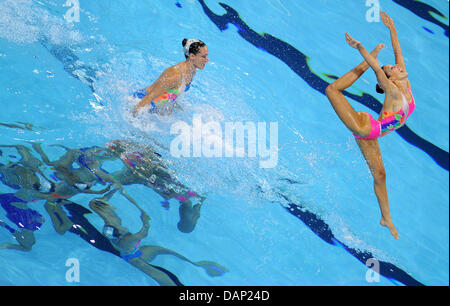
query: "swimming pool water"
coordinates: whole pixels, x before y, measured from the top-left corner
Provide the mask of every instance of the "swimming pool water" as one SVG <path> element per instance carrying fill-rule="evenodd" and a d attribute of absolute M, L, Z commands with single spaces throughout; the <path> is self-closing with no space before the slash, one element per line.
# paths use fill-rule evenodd
<path fill-rule="evenodd" d="M 343 33 L 348 32 L 370 49 L 383 42 L 387 47 L 378 55 L 382 64 L 394 63 L 388 30 L 379 22 L 368 22 L 366 1 L 326 0 L 315 1 L 265 0 L 255 1 L 217 0 L 141 1 L 79 1 L 80 21 L 69 22 L 63 18 L 69 8 L 63 0 L 0 0 L 0 101 L 3 110 L 0 115 L 0 145 L 24 145 L 39 142 L 52 161 L 66 152 L 56 144 L 72 148 L 102 146 L 114 139 L 127 139 L 144 144 L 156 139 L 161 145 L 159 153 L 168 160 L 178 180 L 207 197 L 195 230 L 188 234 L 177 231 L 178 204 L 171 200 L 169 211 L 160 206 L 161 197 L 142 185 L 125 186 L 126 190 L 151 216 L 150 234 L 142 244 L 164 246 L 195 261 L 211 260 L 230 270 L 220 277 L 210 277 L 203 270 L 171 256 L 159 256 L 151 263 L 171 271 L 184 285 L 449 285 L 449 268 L 448 84 L 449 78 L 448 1 L 379 0 L 381 7 L 395 20 L 416 102 L 415 112 L 402 129 L 381 139 L 380 145 L 386 170 L 391 215 L 401 237 L 397 242 L 379 223 L 380 216 L 369 170 L 352 136 L 339 120 L 324 94 L 325 86 L 361 62 L 361 56 L 346 44 Z M 31 252 L 0 250 L 0 285 L 158 285 L 155 281 L 116 256 L 96 249 L 74 234 L 57 235 L 41 200 L 28 204 L 48 220 L 35 234 L 36 242 Z M 270 169 L 262 169 L 255 158 L 173 158 L 167 149 L 173 137 L 169 127 L 179 119 L 192 125 L 192 114 L 201 114 L 204 122 L 278 122 L 278 165 Z M 195 36 L 207 43 L 211 59 L 204 71 L 198 71 L 190 91 L 181 98 L 184 110 L 166 118 L 144 117 L 137 121 L 129 115 L 134 103 L 127 98 L 131 92 L 152 83 L 164 69 L 183 60 L 181 40 Z M 369 71 L 348 90 L 347 97 L 354 108 L 376 114 L 383 97 L 375 93 L 376 77 Z M 140 229 L 140 213 L 121 196 L 114 196 L 111 201 L 127 227 L 134 233 Z M 80 282 L 69 283 L 66 279 L 66 260 L 76 258 L 80 264 Z M 382 263 L 379 282 L 368 282 L 366 260 L 372 257 Z M 19 161 L 16 149 L 0 147 L 2 163 Z M 93 195 L 79 194 L 69 200 L 87 208 Z M 86 219 L 100 231 L 104 223 L 96 214 L 87 214 Z M 15 241 L 7 230 L 0 228 L 0 243 Z M 112 172 L 122 165 L 118 161 L 105 163 L 104 168 Z M 0 193 L 15 193 L 13 188 L 0 183 Z M 0 209 L 0 220 L 8 221 L 5 212 Z"/>

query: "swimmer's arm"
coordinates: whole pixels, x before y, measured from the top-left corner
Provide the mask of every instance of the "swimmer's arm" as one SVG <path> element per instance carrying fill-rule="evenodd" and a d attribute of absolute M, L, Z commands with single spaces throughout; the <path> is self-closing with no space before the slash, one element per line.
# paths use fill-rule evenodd
<path fill-rule="evenodd" d="M 61 166 L 70 167 L 73 162 L 74 161 L 78 159 L 81 154 L 83 154 L 84 153 L 80 150 L 76 149 L 69 149 L 61 145 L 51 145 L 54 146 L 58 146 L 63 148 L 67 150 L 67 152 L 61 157 L 59 159 L 51 162 L 46 154 L 43 150 L 40 143 L 32 143 L 32 146 L 35 151 L 39 154 L 42 160 L 46 165 L 51 166 Z"/>
<path fill-rule="evenodd" d="M 46 154 L 43 150 L 40 143 L 32 143 L 32 146 L 35 151 L 40 155 L 42 160 L 46 165 L 51 166 L 55 166 L 56 164 L 56 162 L 51 162 Z"/>
<path fill-rule="evenodd" d="M 102 180 L 106 182 L 120 185 L 120 182 L 111 175 L 107 173 L 101 169 L 98 169 L 98 171 L 95 171 L 96 175 L 102 179 Z"/>
<path fill-rule="evenodd" d="M 150 217 L 143 211 L 141 211 L 141 219 L 143 223 L 143 225 L 140 231 L 133 235 L 134 238 L 138 240 L 140 240 L 145 238 L 148 236 L 148 232 L 150 227 L 149 223 Z"/>
<path fill-rule="evenodd" d="M 148 221 L 150 219 L 146 213 L 142 211 L 141 218 L 143 222 L 143 226 L 142 229 L 138 232 L 134 234 L 128 234 L 122 237 L 118 243 L 120 247 L 124 247 L 129 248 L 129 246 L 147 237 L 148 236 L 149 226 L 150 228 Z"/>
<path fill-rule="evenodd" d="M 143 225 L 143 226 L 140 231 L 130 236 L 134 237 L 133 238 L 133 240 L 140 240 L 145 239 L 148 235 L 149 229 L 149 225 Z"/>
<path fill-rule="evenodd" d="M 367 51 L 360 42 L 354 39 L 347 33 L 346 34 L 346 40 L 349 45 L 359 51 L 360 53 L 373 70 L 377 70 L 382 68 L 379 65 L 378 60 Z"/>
<path fill-rule="evenodd" d="M 389 81 L 384 72 L 379 64 L 378 59 L 373 56 L 364 48 L 360 42 L 354 39 L 346 32 L 346 40 L 349 45 L 354 48 L 358 50 L 365 60 L 374 71 L 376 75 L 379 86 L 386 92 L 391 90 L 392 85 L 390 81 Z"/>
<path fill-rule="evenodd" d="M 46 193 L 42 193 L 38 191 L 29 189 L 22 189 L 24 188 L 20 189 L 14 194 L 18 197 L 24 200 L 30 201 L 34 199 L 44 199 L 49 201 L 53 201 L 55 198 L 50 194 Z"/>
<path fill-rule="evenodd" d="M 81 167 L 82 165 L 78 161 L 79 157 L 85 153 L 78 149 L 69 149 L 65 154 L 56 161 L 54 163 L 59 167 L 63 167 L 68 169 L 72 169 L 72 166 L 73 162 L 77 162 Z"/>
<path fill-rule="evenodd" d="M 79 191 L 82 193 L 93 194 L 102 194 L 110 190 L 111 189 L 111 185 L 107 185 L 109 186 L 103 189 L 98 191 L 90 190 L 83 190 Z"/>
<path fill-rule="evenodd" d="M 0 147 L 15 148 L 18 152 L 23 158 L 31 156 L 30 149 L 26 147 L 23 145 L 5 145 L 1 144 Z"/>
<path fill-rule="evenodd" d="M 390 31 L 392 45 L 393 47 L 396 63 L 398 65 L 404 70 L 406 70 L 404 59 L 402 53 L 401 47 L 398 38 L 397 33 L 394 22 L 385 12 L 381 12 L 380 15 L 382 19 L 383 22 Z"/>
<path fill-rule="evenodd" d="M 387 93 L 391 92 L 392 85 L 391 83 L 384 72 L 379 64 L 378 60 L 368 53 L 368 52 L 361 44 L 358 48 L 358 49 L 363 57 L 364 57 L 366 61 L 371 67 L 375 73 L 377 78 L 378 85 Z"/>
<path fill-rule="evenodd" d="M 51 219 L 53 227 L 58 234 L 62 235 L 64 234 L 72 227 L 73 223 L 68 217 L 66 213 L 64 211 L 59 203 L 55 203 L 55 202 L 51 200 L 47 200 L 44 206 L 47 212 Z"/>
<path fill-rule="evenodd" d="M 155 83 L 150 86 L 151 90 L 138 104 L 133 111 L 133 116 L 135 116 L 139 109 L 148 105 L 155 99 L 160 96 L 164 93 L 174 88 L 178 87 L 181 82 L 181 73 L 176 69 L 172 67 L 166 70 L 155 82 Z"/>

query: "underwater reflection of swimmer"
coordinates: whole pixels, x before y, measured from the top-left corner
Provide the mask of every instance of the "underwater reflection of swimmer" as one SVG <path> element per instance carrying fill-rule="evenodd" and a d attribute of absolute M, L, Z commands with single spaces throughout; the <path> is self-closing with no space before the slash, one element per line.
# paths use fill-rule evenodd
<path fill-rule="evenodd" d="M 46 201 L 45 208 L 51 219 L 53 227 L 58 234 L 63 235 L 68 231 L 78 236 L 97 249 L 110 253 L 121 258 L 122 258 L 120 251 L 100 232 L 93 226 L 85 216 L 86 214 L 90 214 L 93 212 L 76 203 L 63 199 L 55 199 L 55 201 Z M 161 267 L 154 265 L 150 266 L 166 275 L 166 278 L 171 280 L 176 286 L 183 286 L 176 275 L 169 271 Z"/>
<path fill-rule="evenodd" d="M 110 189 L 110 186 L 100 191 L 82 190 L 75 189 L 68 185 L 63 183 L 56 184 L 53 182 L 46 179 L 29 168 L 23 166 L 18 163 L 10 163 L 6 165 L 0 163 L 0 181 L 5 185 L 13 189 L 19 190 L 14 194 L 23 200 L 30 201 L 41 199 L 51 200 L 55 198 L 68 198 L 76 194 L 81 193 L 102 194 L 106 192 Z"/>
<path fill-rule="evenodd" d="M 7 177 L 11 180 L 21 181 L 22 183 L 11 184 L 17 186 L 22 185 L 26 188 L 26 181 L 31 182 L 32 189 L 35 189 L 42 192 L 48 192 L 52 187 L 52 183 L 39 168 L 43 165 L 43 162 L 34 156 L 29 148 L 23 145 L 0 145 L 1 148 L 15 148 L 20 156 L 20 161 L 12 161 L 8 160 L 8 165 L 0 164 L 0 179 L 2 175 Z M 17 159 L 16 155 L 8 155 L 9 158 Z M 9 186 L 15 189 L 20 189 L 10 185 Z M 1 150 L 0 152 L 0 156 L 3 155 Z M 24 180 L 22 177 L 28 178 Z M 10 173 L 8 175 L 4 172 Z M 7 185 L 9 184 L 3 182 Z"/>
<path fill-rule="evenodd" d="M 168 249 L 157 246 L 145 245 L 141 247 L 141 241 L 148 236 L 149 228 L 149 222 L 150 218 L 143 210 L 141 213 L 142 229 L 133 235 L 127 228 L 123 226 L 120 217 L 114 212 L 115 208 L 107 202 L 117 190 L 113 190 L 103 197 L 92 200 L 89 204 L 90 208 L 96 212 L 104 221 L 103 233 L 120 252 L 121 257 L 126 261 L 148 275 L 161 285 L 166 286 L 176 285 L 172 280 L 148 263 L 159 255 L 171 255 L 198 267 L 202 268 L 211 276 L 220 276 L 229 270 L 211 261 L 202 261 L 194 262 L 182 255 Z"/>
<path fill-rule="evenodd" d="M 110 185 L 105 189 L 98 191 L 93 191 L 90 189 L 98 183 L 104 185 L 111 182 L 114 189 L 119 189 L 122 194 L 126 197 L 136 206 L 140 209 L 136 202 L 127 194 L 121 183 L 106 171 L 102 166 L 105 161 L 115 160 L 119 158 L 109 149 L 96 146 L 78 149 L 71 149 L 61 145 L 53 145 L 61 147 L 66 150 L 65 154 L 57 160 L 52 162 L 42 149 L 41 145 L 37 143 L 33 143 L 33 148 L 39 153 L 46 164 L 54 167 L 55 172 L 54 177 L 62 186 L 58 185 L 60 189 L 56 197 L 61 198 L 67 198 L 79 192 L 94 194 L 102 194 L 109 191 Z M 74 163 L 78 165 L 77 169 L 73 167 Z M 66 187 L 62 193 L 61 189 L 64 187 Z"/>
<path fill-rule="evenodd" d="M 0 147 L 7 148 L 15 148 L 21 157 L 20 161 L 18 163 L 22 164 L 22 165 L 31 169 L 35 172 L 39 173 L 41 176 L 48 180 L 40 168 L 43 164 L 41 160 L 37 158 L 31 153 L 31 149 L 23 145 L 0 145 Z"/>
<path fill-rule="evenodd" d="M 0 126 L 4 126 L 4 127 L 20 129 L 24 130 L 33 131 L 34 126 L 32 124 L 24 122 L 15 122 L 18 123 L 19 124 L 15 124 L 5 123 L 0 122 Z"/>
<path fill-rule="evenodd" d="M 34 236 L 34 232 L 40 229 L 45 220 L 43 216 L 36 211 L 28 207 L 26 202 L 18 198 L 13 194 L 0 194 L 0 204 L 6 212 L 6 217 L 17 226 L 21 230 L 16 230 L 0 219 L 0 225 L 10 232 L 16 240 L 17 244 L 7 243 L 6 242 L 0 245 L 0 249 L 13 249 L 23 251 L 31 251 L 32 247 L 36 241 Z"/>
<path fill-rule="evenodd" d="M 112 178 L 106 172 L 101 169 L 101 161 L 114 158 L 108 155 L 102 156 L 101 151 L 104 149 L 97 147 L 82 149 L 71 149 L 61 146 L 66 150 L 65 154 L 55 161 L 50 161 L 47 155 L 43 150 L 39 143 L 33 143 L 32 145 L 36 152 L 39 154 L 46 165 L 52 166 L 55 171 L 54 178 L 58 182 L 56 185 L 56 192 L 52 193 L 55 198 L 69 198 L 79 193 L 96 194 L 102 194 L 110 190 L 110 185 L 104 189 L 95 191 L 91 189 L 98 183 L 104 185 L 111 182 Z M 90 158 L 93 152 L 97 153 L 95 159 Z M 74 163 L 78 165 L 77 169 L 73 167 Z"/>
<path fill-rule="evenodd" d="M 19 163 L 11 163 L 11 162 L 6 165 L 0 163 L 0 180 L 4 185 L 17 190 L 16 195 L 23 200 L 31 201 L 31 200 L 52 198 L 51 194 L 55 192 L 56 187 L 54 183 L 48 180 L 38 173 L 35 172 L 31 169 L 23 166 Z"/>
<path fill-rule="evenodd" d="M 47 155 L 43 150 L 40 143 L 33 143 L 32 145 L 35 150 L 41 157 L 44 162 L 55 169 L 57 178 L 73 185 L 78 185 L 78 188 L 90 188 L 98 182 L 104 184 L 105 182 L 110 180 L 110 176 L 101 168 L 101 163 L 105 160 L 115 158 L 107 154 L 107 151 L 99 147 L 95 147 L 79 149 L 71 149 L 61 145 L 56 145 L 66 150 L 65 154 L 56 160 L 54 161 L 50 161 Z M 78 165 L 77 169 L 73 167 L 74 163 Z M 91 158 L 95 153 L 95 159 Z M 106 154 L 102 154 L 102 152 L 106 152 Z M 84 187 L 81 185 L 88 185 Z"/>
<path fill-rule="evenodd" d="M 190 233 L 195 229 L 197 222 L 200 217 L 200 211 L 204 201 L 206 198 L 199 195 L 188 188 L 179 182 L 169 173 L 169 169 L 160 155 L 150 148 L 134 143 L 123 140 L 114 140 L 106 145 L 127 165 L 120 170 L 110 174 L 123 185 L 142 184 L 152 189 L 165 199 L 160 203 L 168 210 L 170 199 L 176 199 L 180 202 L 179 213 L 180 219 L 177 226 L 180 231 L 186 233 Z M 132 152 L 128 152 L 128 148 L 132 148 Z M 194 205 L 192 201 L 197 201 Z"/>

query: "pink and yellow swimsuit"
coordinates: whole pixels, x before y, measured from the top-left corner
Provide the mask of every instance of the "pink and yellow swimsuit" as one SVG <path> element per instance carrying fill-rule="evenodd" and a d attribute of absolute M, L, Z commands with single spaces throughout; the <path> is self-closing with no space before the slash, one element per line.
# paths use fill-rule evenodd
<path fill-rule="evenodd" d="M 411 115 L 415 108 L 415 102 L 410 88 L 408 88 L 412 100 L 410 104 L 403 95 L 404 105 L 399 111 L 395 112 L 390 112 L 382 111 L 378 120 L 374 119 L 370 113 L 369 116 L 371 124 L 371 131 L 368 137 L 363 137 L 353 134 L 355 138 L 362 139 L 374 139 L 385 136 L 389 133 L 398 129 L 404 125 L 407 118 Z"/>
<path fill-rule="evenodd" d="M 182 82 L 180 88 L 172 89 L 165 92 L 160 96 L 151 101 L 150 106 L 149 112 L 153 114 L 162 112 L 162 110 L 168 107 L 173 104 L 178 97 L 184 92 L 188 91 L 192 82 L 192 79 L 189 84 L 185 84 L 184 74 L 180 68 L 176 66 L 182 74 Z M 137 91 L 133 93 L 133 97 L 143 99 L 148 93 L 145 88 Z"/>

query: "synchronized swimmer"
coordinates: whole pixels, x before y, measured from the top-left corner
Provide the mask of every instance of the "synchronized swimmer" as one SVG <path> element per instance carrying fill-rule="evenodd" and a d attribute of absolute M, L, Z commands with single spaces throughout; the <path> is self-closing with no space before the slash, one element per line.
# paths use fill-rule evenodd
<path fill-rule="evenodd" d="M 365 60 L 359 65 L 331 84 L 326 90 L 327 97 L 339 117 L 346 126 L 354 135 L 357 143 L 371 171 L 374 181 L 374 188 L 380 208 L 382 217 L 380 224 L 387 227 L 396 240 L 398 237 L 398 233 L 391 219 L 386 184 L 386 174 L 378 142 L 379 138 L 402 127 L 415 108 L 415 102 L 411 92 L 411 88 L 395 26 L 393 21 L 385 12 L 381 12 L 382 21 L 390 31 L 396 65 L 386 65 L 381 68 L 376 57 L 378 53 L 385 45 L 380 44 L 369 54 L 362 44 L 346 33 L 346 40 L 349 45 L 359 51 Z M 379 117 L 376 121 L 368 112 L 356 112 L 344 96 L 342 92 L 353 84 L 370 66 L 377 76 L 377 93 L 385 93 L 385 100 Z"/>
<path fill-rule="evenodd" d="M 376 56 L 385 45 L 380 44 L 369 54 L 362 44 L 346 33 L 346 40 L 349 45 L 359 51 L 364 59 L 362 63 L 327 87 L 326 94 L 330 102 L 340 119 L 353 134 L 360 149 L 371 171 L 374 181 L 374 188 L 382 215 L 380 224 L 388 228 L 393 236 L 398 240 L 398 233 L 391 219 L 386 184 L 386 174 L 381 155 L 378 139 L 402 127 L 415 108 L 415 102 L 413 96 L 395 26 L 393 21 L 385 12 L 381 12 L 382 21 L 390 31 L 396 64 L 380 67 Z M 150 105 L 149 112 L 161 115 L 170 115 L 177 106 L 176 98 L 184 92 L 188 90 L 197 69 L 203 69 L 208 61 L 208 49 L 204 43 L 195 39 L 184 39 L 183 44 L 186 61 L 169 68 L 150 86 L 144 90 L 136 92 L 134 96 L 141 99 L 133 111 L 134 117 L 140 109 Z M 376 121 L 368 112 L 356 112 L 344 96 L 342 92 L 355 83 L 370 66 L 375 73 L 378 83 L 376 88 L 377 92 L 385 94 L 385 100 L 379 117 Z"/>
<path fill-rule="evenodd" d="M 114 186 L 112 191 L 102 198 L 90 203 L 90 208 L 97 212 L 105 221 L 106 229 L 118 231 L 112 225 L 112 219 L 118 219 L 110 210 L 110 206 L 103 202 L 118 190 L 140 209 L 143 224 L 142 237 L 131 235 L 125 228 L 123 237 L 134 237 L 138 241 L 147 236 L 150 218 L 124 190 L 123 185 L 134 184 L 143 184 L 152 188 L 164 197 L 164 204 L 168 204 L 168 199 L 175 198 L 180 201 L 180 221 L 178 225 L 179 230 L 186 233 L 192 232 L 200 215 L 200 208 L 204 199 L 184 186 L 171 179 L 165 172 L 154 167 L 154 161 L 149 163 L 150 167 L 144 176 L 152 174 L 150 183 L 140 178 L 133 167 L 123 169 L 111 175 L 101 171 L 101 161 L 118 158 L 116 154 L 99 155 L 99 160 L 86 159 L 88 149 L 97 153 L 103 152 L 103 148 L 87 149 L 68 149 L 65 155 L 56 161 L 50 162 L 38 143 L 31 145 L 46 164 L 54 167 L 60 182 L 56 184 L 47 178 L 40 169 L 42 162 L 34 157 L 27 147 L 19 145 L 13 146 L 5 145 L 1 147 L 15 147 L 23 158 L 18 163 L 0 164 L 0 182 L 18 191 L 14 194 L 6 194 L 0 195 L 1 206 L 7 211 L 7 217 L 21 228 L 19 232 L 0 219 L 0 226 L 10 231 L 17 239 L 18 245 L 3 243 L 0 249 L 7 248 L 30 251 L 35 242 L 34 233 L 45 221 L 42 215 L 27 207 L 27 201 L 34 199 L 47 199 L 46 209 L 51 212 L 58 210 L 62 214 L 60 202 L 78 193 L 102 194 L 108 191 Z M 379 145 L 378 139 L 402 127 L 415 108 L 415 104 L 394 22 L 385 12 L 381 12 L 382 21 L 390 31 L 396 64 L 380 66 L 377 59 L 378 54 L 384 45 L 380 44 L 370 53 L 356 40 L 346 33 L 346 40 L 349 45 L 359 51 L 364 61 L 327 87 L 326 94 L 337 115 L 348 129 L 352 132 L 373 176 L 375 190 L 381 213 L 381 225 L 387 227 L 396 240 L 399 236 L 391 218 L 386 183 L 386 174 Z M 163 115 L 171 115 L 176 108 L 180 108 L 176 101 L 178 97 L 189 89 L 198 69 L 204 69 L 209 59 L 208 49 L 205 43 L 197 39 L 184 39 L 182 43 L 186 60 L 165 70 L 157 80 L 147 88 L 134 93 L 134 97 L 141 99 L 132 111 L 133 117 L 144 108 L 152 114 Z M 370 67 L 375 72 L 378 82 L 376 91 L 385 95 L 383 107 L 378 119 L 374 119 L 370 113 L 354 110 L 342 92 L 353 85 Z M 146 246 L 133 249 L 133 263 L 138 265 L 161 284 L 174 284 L 167 277 L 149 266 L 146 261 L 153 257 L 155 251 L 174 255 L 193 264 L 211 270 L 220 266 L 211 262 L 192 262 L 186 258 L 170 250 L 152 246 Z M 95 183 L 110 184 L 107 188 L 97 191 L 89 190 Z M 222 267 L 219 273 L 207 272 L 211 275 L 220 275 L 227 271 Z M 80 168 L 72 168 L 72 162 L 80 163 Z M 199 198 L 200 202 L 192 206 L 191 200 Z M 102 234 L 109 239 L 109 231 Z M 65 233 L 55 224 L 58 232 Z M 169 187 L 161 189 L 167 183 Z M 72 224 L 67 222 L 67 229 Z M 124 258 L 130 255 L 125 252 Z"/>
<path fill-rule="evenodd" d="M 177 97 L 189 90 L 197 69 L 203 69 L 209 60 L 208 56 L 209 54 L 208 49 L 205 43 L 197 39 L 184 39 L 182 43 L 184 53 L 186 60 L 165 70 L 157 80 L 151 85 L 145 89 L 133 93 L 133 97 L 141 99 L 133 111 L 133 116 L 136 116 L 139 110 L 150 105 L 149 112 L 160 115 L 169 115 L 173 113 L 174 108 L 179 107 L 176 103 Z"/>
<path fill-rule="evenodd" d="M 34 232 L 38 231 L 46 220 L 39 212 L 29 207 L 29 203 L 39 200 L 46 200 L 44 207 L 56 232 L 61 235 L 69 231 L 78 235 L 98 249 L 117 255 L 162 285 L 181 285 L 176 276 L 163 268 L 150 264 L 158 255 L 169 255 L 203 269 L 211 277 L 222 276 L 228 269 L 212 261 L 193 261 L 175 251 L 155 245 L 140 245 L 148 237 L 150 229 L 150 217 L 125 190 L 124 185 L 142 185 L 150 188 L 163 198 L 162 206 L 169 210 L 169 199 L 179 200 L 179 220 L 177 227 L 180 232 L 187 233 L 193 232 L 200 217 L 200 210 L 206 198 L 188 188 L 173 176 L 161 156 L 147 144 L 143 147 L 131 142 L 116 139 L 107 144 L 107 148 L 95 147 L 72 149 L 62 146 L 67 152 L 52 162 L 38 142 L 30 144 L 40 159 L 35 157 L 31 149 L 23 145 L 0 145 L 1 148 L 15 148 L 21 157 L 19 161 L 0 164 L 0 183 L 14 190 L 14 193 L 0 193 L 0 206 L 6 213 L 6 221 L 0 220 L 0 226 L 11 232 L 17 244 L 5 242 L 0 244 L 0 250 L 11 249 L 30 252 L 36 241 Z M 326 95 L 339 118 L 353 134 L 372 174 L 374 189 L 381 213 L 381 225 L 388 228 L 395 239 L 400 239 L 391 217 L 386 182 L 386 174 L 378 139 L 402 127 L 416 108 L 394 21 L 384 12 L 380 12 L 381 19 L 389 30 L 396 64 L 381 67 L 377 59 L 379 53 L 385 46 L 379 43 L 370 54 L 361 43 L 345 33 L 346 42 L 360 53 L 364 61 L 329 85 L 326 89 Z M 165 70 L 153 84 L 132 94 L 139 100 L 131 112 L 134 117 L 143 111 L 160 116 L 171 115 L 175 109 L 182 109 L 176 99 L 189 89 L 198 69 L 203 70 L 209 60 L 209 52 L 205 43 L 197 39 L 184 39 L 182 43 L 185 60 Z M 376 91 L 385 96 L 383 106 L 377 120 L 369 112 L 355 111 L 343 93 L 357 81 L 371 67 L 377 79 Z M 109 203 L 112 197 L 118 191 L 139 210 L 142 226 L 138 232 L 134 233 L 124 226 L 116 208 Z M 81 193 L 104 196 L 90 200 L 89 207 L 92 211 L 69 200 L 74 196 Z M 83 216 L 94 211 L 104 222 L 101 232 Z M 101 167 L 105 161 L 123 161 L 122 168 L 110 173 Z M 45 165 L 53 168 L 49 179 L 41 169 Z M 107 186 L 100 190 L 92 190 L 98 184 Z M 20 126 L 0 123 L 4 126 L 25 129 Z M 10 226 L 11 222 L 18 228 Z"/>

